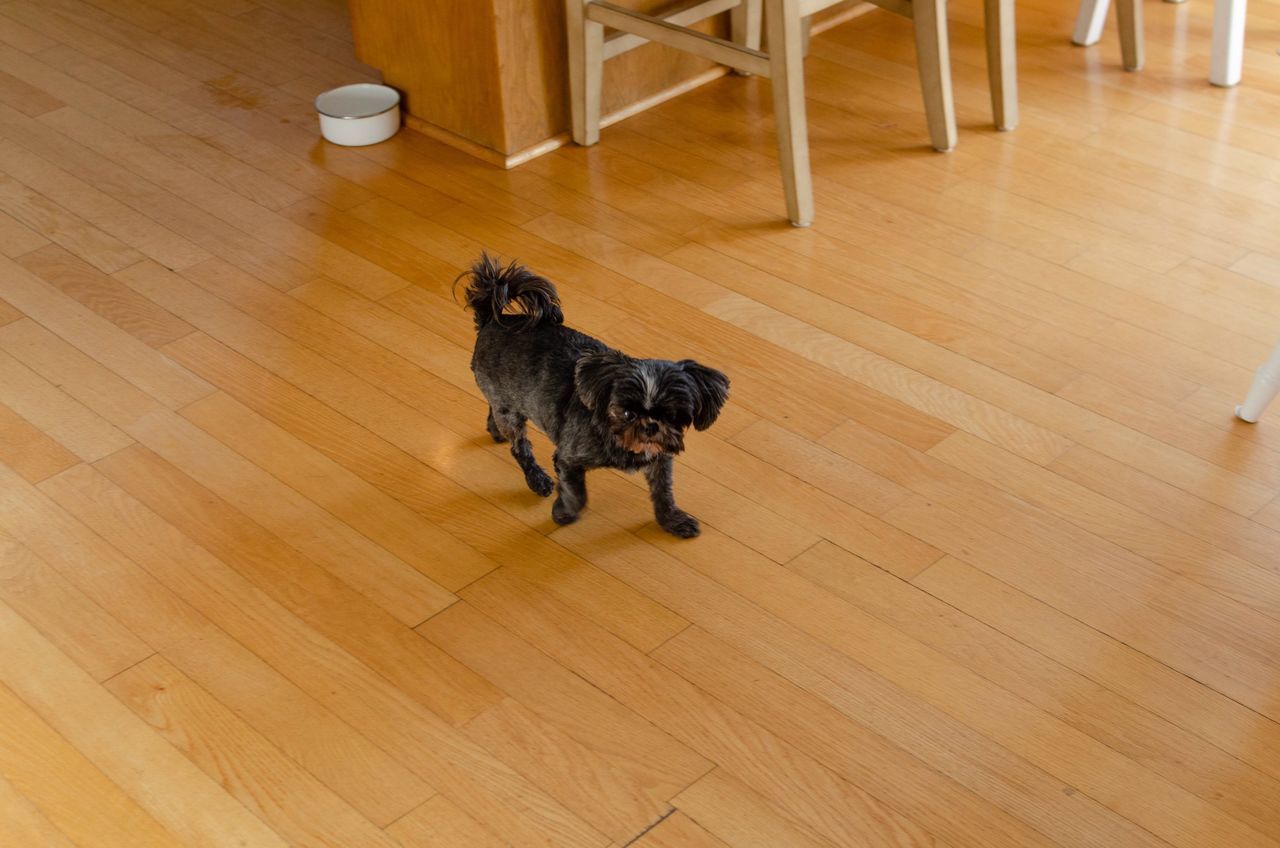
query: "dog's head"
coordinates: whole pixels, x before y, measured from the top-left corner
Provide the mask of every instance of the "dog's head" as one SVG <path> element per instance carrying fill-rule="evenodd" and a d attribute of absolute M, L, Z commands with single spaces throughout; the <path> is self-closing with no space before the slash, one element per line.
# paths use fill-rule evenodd
<path fill-rule="evenodd" d="M 575 366 L 575 385 L 578 397 L 622 449 L 652 458 L 662 454 L 676 454 L 683 450 L 684 431 L 691 426 L 704 431 L 715 421 L 728 396 L 729 380 L 723 373 L 690 360 L 673 361 L 631 358 L 615 350 L 584 355 Z"/>

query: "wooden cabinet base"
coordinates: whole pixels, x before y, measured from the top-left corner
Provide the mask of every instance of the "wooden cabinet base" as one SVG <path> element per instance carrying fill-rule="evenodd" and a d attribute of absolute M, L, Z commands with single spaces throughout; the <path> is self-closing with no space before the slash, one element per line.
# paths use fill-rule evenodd
<path fill-rule="evenodd" d="M 405 114 L 405 126 L 504 169 L 509 169 L 570 143 L 570 132 L 566 130 L 511 154 L 504 154 L 456 134 L 410 114 Z M 715 66 L 666 90 L 627 106 L 603 117 L 600 125 L 608 126 L 643 111 L 725 75 L 730 70 L 722 66 Z"/>
<path fill-rule="evenodd" d="M 563 0 L 349 0 L 357 57 L 381 71 L 384 81 L 402 92 L 408 127 L 507 169 L 568 143 L 569 122 Z M 604 125 L 615 122 L 723 75 L 727 70 L 702 58 L 648 43 L 606 63 L 603 96 Z M 834 7 L 815 30 L 861 12 L 865 4 Z M 626 0 L 617 4 L 649 12 L 672 5 L 664 0 Z M 703 22 L 706 31 L 722 34 L 727 31 L 727 16 Z"/>

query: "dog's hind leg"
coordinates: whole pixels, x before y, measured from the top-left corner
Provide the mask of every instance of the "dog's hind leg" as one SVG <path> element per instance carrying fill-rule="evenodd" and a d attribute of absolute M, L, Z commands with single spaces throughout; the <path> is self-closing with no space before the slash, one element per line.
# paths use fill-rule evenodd
<path fill-rule="evenodd" d="M 526 435 L 525 416 L 500 408 L 495 416 L 491 410 L 491 419 L 502 441 L 511 441 L 510 452 L 524 474 L 527 485 L 536 494 L 543 497 L 549 496 L 554 491 L 554 482 L 544 469 L 539 466 L 533 454 L 532 446 Z"/>
<path fill-rule="evenodd" d="M 489 408 L 486 423 L 486 428 L 489 434 L 495 443 L 504 443 L 508 441 L 507 437 L 502 434 L 496 425 L 492 407 Z"/>

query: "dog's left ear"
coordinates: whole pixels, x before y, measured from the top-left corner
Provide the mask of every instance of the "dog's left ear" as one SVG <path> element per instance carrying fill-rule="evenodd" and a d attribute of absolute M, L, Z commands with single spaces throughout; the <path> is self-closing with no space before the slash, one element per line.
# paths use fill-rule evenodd
<path fill-rule="evenodd" d="M 587 409 L 598 415 L 602 415 L 611 395 L 614 382 L 618 379 L 628 362 L 628 357 L 614 349 L 585 354 L 577 362 L 575 368 L 575 389 L 578 397 Z"/>
<path fill-rule="evenodd" d="M 695 406 L 693 422 L 696 430 L 701 431 L 710 427 L 717 418 L 728 397 L 730 383 L 728 377 L 719 371 L 690 360 L 683 360 L 678 364 L 695 386 Z"/>

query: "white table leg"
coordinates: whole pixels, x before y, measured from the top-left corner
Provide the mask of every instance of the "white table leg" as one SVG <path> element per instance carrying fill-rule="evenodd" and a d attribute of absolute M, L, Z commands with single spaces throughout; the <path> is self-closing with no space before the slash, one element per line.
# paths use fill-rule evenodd
<path fill-rule="evenodd" d="M 1073 43 L 1082 46 L 1089 46 L 1097 43 L 1101 36 L 1111 0 L 1081 0 L 1075 27 L 1072 38 Z"/>
<path fill-rule="evenodd" d="M 1277 345 L 1266 362 L 1258 370 L 1243 403 L 1235 409 L 1237 416 L 1247 422 L 1253 423 L 1257 421 L 1266 407 L 1280 392 L 1280 345 Z"/>
<path fill-rule="evenodd" d="M 1246 9 L 1246 0 L 1215 0 L 1210 77 L 1210 82 L 1215 85 L 1227 87 L 1237 85 L 1241 80 Z"/>

